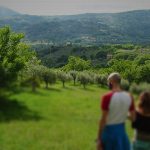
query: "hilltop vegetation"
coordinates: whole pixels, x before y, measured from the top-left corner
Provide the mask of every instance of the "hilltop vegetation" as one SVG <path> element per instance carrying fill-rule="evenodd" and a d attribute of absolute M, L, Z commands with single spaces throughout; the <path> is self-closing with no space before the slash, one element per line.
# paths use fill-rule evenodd
<path fill-rule="evenodd" d="M 36 56 L 36 52 L 33 52 L 30 47 L 26 44 L 21 42 L 23 35 L 14 33 L 7 27 L 0 29 L 0 37 L 1 35 L 0 44 L 0 68 L 1 72 L 0 85 L 0 90 L 8 89 L 16 84 L 24 86 L 32 86 L 32 90 L 36 92 L 36 88 L 40 86 L 43 81 L 48 89 L 48 84 L 54 84 L 58 80 L 62 82 L 65 88 L 65 82 L 72 80 L 74 80 L 74 85 L 77 80 L 85 89 L 87 84 L 96 84 L 103 86 L 107 86 L 107 79 L 108 75 L 112 72 L 119 72 L 122 76 L 125 81 L 123 88 L 128 90 L 130 86 L 134 83 L 138 84 L 143 82 L 150 83 L 149 73 L 150 71 L 150 61 L 149 46 L 145 47 L 135 46 L 130 44 L 126 45 L 104 45 L 100 47 L 76 47 L 72 46 L 52 47 L 47 47 L 46 52 L 43 49 L 39 51 L 37 50 L 39 58 Z M 50 59 L 44 58 L 44 56 L 50 56 L 51 59 L 57 57 L 56 52 L 61 56 L 62 48 L 66 56 L 66 62 L 63 62 L 64 64 L 58 68 L 52 64 Z M 97 59 L 100 63 L 99 66 L 93 61 Z M 61 59 L 56 62 L 60 63 Z M 144 85 L 144 90 L 147 85 Z M 71 52 L 69 51 L 72 47 Z M 54 54 L 52 57 L 52 52 Z M 42 54 L 44 55 L 42 59 Z M 61 60 L 64 61 L 64 59 Z"/>
<path fill-rule="evenodd" d="M 87 45 L 88 44 L 95 44 L 93 45 L 102 44 L 129 43 L 148 44 L 150 41 L 150 28 L 149 30 L 150 22 L 150 11 L 148 10 L 133 11 L 129 12 L 109 14 L 86 14 L 66 16 L 50 16 L 52 17 L 44 16 L 34 16 L 18 14 L 14 12 L 11 13 L 15 15 L 9 15 L 11 11 L 3 8 L 0 8 L 0 12 L 5 10 L 5 13 L 0 13 L 0 27 L 6 25 L 10 25 L 15 31 L 24 32 L 26 35 L 26 40 L 34 42 L 39 42 L 43 41 L 49 43 L 63 43 L 68 42 Z M 7 13 L 8 10 L 8 15 Z"/>
<path fill-rule="evenodd" d="M 57 67 L 55 68 L 61 67 L 67 64 L 67 63 L 69 56 L 76 56 L 81 58 L 85 60 L 90 60 L 94 68 L 103 68 L 107 67 L 109 62 L 111 59 L 126 60 L 133 60 L 137 58 L 140 55 L 150 54 L 150 46 L 144 46 L 129 44 L 114 44 L 95 46 L 79 46 L 70 44 L 68 45 L 62 45 L 54 46 L 42 44 L 38 44 L 31 47 L 36 50 L 38 58 L 41 59 L 42 63 L 47 66 L 50 67 Z"/>

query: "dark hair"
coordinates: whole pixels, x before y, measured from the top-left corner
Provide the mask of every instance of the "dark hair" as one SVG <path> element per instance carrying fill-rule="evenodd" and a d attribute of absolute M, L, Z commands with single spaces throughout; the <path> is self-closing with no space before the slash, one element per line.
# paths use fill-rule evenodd
<path fill-rule="evenodd" d="M 140 97 L 139 108 L 142 109 L 143 113 L 146 114 L 150 114 L 150 92 L 148 91 L 146 91 L 142 93 Z"/>

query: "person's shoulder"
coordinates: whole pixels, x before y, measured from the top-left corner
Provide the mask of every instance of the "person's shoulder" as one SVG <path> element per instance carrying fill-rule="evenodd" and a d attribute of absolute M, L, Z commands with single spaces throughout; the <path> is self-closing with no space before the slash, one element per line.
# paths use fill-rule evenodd
<path fill-rule="evenodd" d="M 126 91 L 122 91 L 123 94 L 130 97 L 131 98 L 133 98 L 132 94 L 130 92 Z"/>
<path fill-rule="evenodd" d="M 108 99 L 112 97 L 114 93 L 115 92 L 110 91 L 106 93 L 102 96 L 103 98 L 104 99 Z"/>
<path fill-rule="evenodd" d="M 109 110 L 109 106 L 111 99 L 113 95 L 113 92 L 107 92 L 107 93 L 103 95 L 102 100 L 101 106 L 102 110 L 108 111 Z"/>

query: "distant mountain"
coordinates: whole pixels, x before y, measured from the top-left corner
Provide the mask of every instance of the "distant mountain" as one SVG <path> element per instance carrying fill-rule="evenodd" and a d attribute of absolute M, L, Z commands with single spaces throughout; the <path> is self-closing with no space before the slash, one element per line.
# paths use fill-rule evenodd
<path fill-rule="evenodd" d="M 113 13 L 91 14 L 72 15 L 68 16 L 42 16 L 22 15 L 18 13 L 6 8 L 0 7 L 0 27 L 3 27 L 5 25 L 10 25 L 15 31 L 22 32 L 26 33 L 26 40 L 33 42 L 40 41 L 58 43 L 65 43 L 67 42 L 85 44 L 99 44 L 104 43 L 102 44 L 111 43 L 139 43 L 145 44 L 150 43 L 150 10 L 141 10 L 119 13 Z"/>
<path fill-rule="evenodd" d="M 1 6 L 0 7 L 0 17 L 10 17 L 19 15 L 19 13 L 8 8 Z"/>

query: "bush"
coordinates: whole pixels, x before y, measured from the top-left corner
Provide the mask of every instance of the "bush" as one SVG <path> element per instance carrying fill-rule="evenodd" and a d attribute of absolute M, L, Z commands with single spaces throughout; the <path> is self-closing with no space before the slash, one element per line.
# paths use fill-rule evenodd
<path fill-rule="evenodd" d="M 95 78 L 96 83 L 101 86 L 106 86 L 107 84 L 107 76 L 105 75 L 97 75 Z"/>
<path fill-rule="evenodd" d="M 39 60 L 35 57 L 34 57 L 26 64 L 26 68 L 22 71 L 21 76 L 23 77 L 21 77 L 25 82 L 26 83 L 30 83 L 30 84 L 32 87 L 32 91 L 35 92 L 36 90 L 36 89 L 40 83 L 41 69 L 41 65 L 39 65 Z"/>
<path fill-rule="evenodd" d="M 79 82 L 80 80 L 81 86 L 82 84 L 85 90 L 87 84 L 90 83 L 91 78 L 88 73 L 82 72 L 81 72 L 78 77 Z"/>
<path fill-rule="evenodd" d="M 18 34 L 11 31 L 9 27 L 3 27 L 5 28 L 0 28 L 0 89 L 4 89 L 2 91 L 7 89 L 8 90 L 14 90 L 11 88 L 14 88 L 14 84 L 16 84 L 18 77 L 21 71 L 25 68 L 26 64 L 32 56 L 34 56 L 29 46 L 22 42 L 21 42 L 24 37 L 24 35 L 22 34 Z"/>
<path fill-rule="evenodd" d="M 28 78 L 28 80 L 24 81 L 22 84 L 22 86 L 31 86 L 31 82 L 32 84 L 32 91 L 35 92 L 35 88 L 41 87 L 40 86 L 40 78 L 34 78 L 30 77 L 32 78 Z"/>
<path fill-rule="evenodd" d="M 130 91 L 136 94 L 139 94 L 143 92 L 144 91 L 150 91 L 150 84 L 146 83 L 141 83 L 139 84 L 133 83 L 130 88 Z"/>
<path fill-rule="evenodd" d="M 69 81 L 71 78 L 71 76 L 65 72 L 64 71 L 61 71 L 57 72 L 57 75 L 58 79 L 62 82 L 63 86 L 64 88 L 65 86 L 65 82 Z"/>
<path fill-rule="evenodd" d="M 121 82 L 121 88 L 126 91 L 128 91 L 130 87 L 129 81 L 124 79 L 122 79 Z"/>
<path fill-rule="evenodd" d="M 90 84 L 94 84 L 95 82 L 95 80 L 96 74 L 90 71 L 87 72 L 87 73 L 89 76 L 89 82 Z"/>
<path fill-rule="evenodd" d="M 74 70 L 73 70 L 69 72 L 71 73 L 70 74 L 73 79 L 74 83 L 74 86 L 76 84 L 77 76 L 78 76 L 78 72 Z"/>
<path fill-rule="evenodd" d="M 46 88 L 48 88 L 48 84 L 54 84 L 56 81 L 56 73 L 52 70 L 46 67 L 42 66 L 41 67 L 41 77 L 42 79 L 45 83 Z"/>

